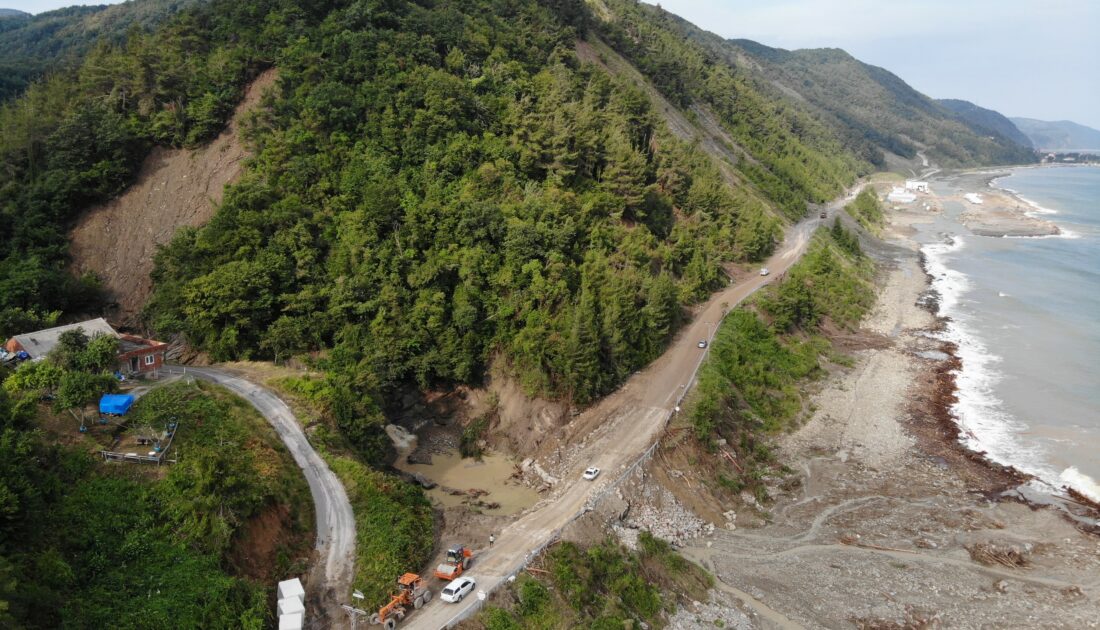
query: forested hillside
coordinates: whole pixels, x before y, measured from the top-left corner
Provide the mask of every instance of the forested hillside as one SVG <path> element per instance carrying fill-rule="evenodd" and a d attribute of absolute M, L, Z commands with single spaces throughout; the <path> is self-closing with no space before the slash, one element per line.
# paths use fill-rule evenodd
<path fill-rule="evenodd" d="M 568 397 L 583 404 L 613 388 L 626 375 L 658 356 L 676 326 L 682 309 L 725 281 L 720 263 L 757 260 L 771 251 L 780 230 L 769 204 L 797 219 L 808 201 L 823 201 L 852 181 L 858 166 L 821 127 L 798 134 L 803 118 L 788 118 L 784 107 L 731 76 L 713 102 L 751 156 L 737 166 L 746 184 L 727 188 L 709 156 L 672 136 L 642 91 L 574 57 L 574 43 L 594 23 L 584 5 L 484 0 L 478 3 L 393 3 L 366 22 L 358 4 L 332 10 L 309 39 L 301 38 L 279 52 L 280 84 L 271 113 L 257 120 L 251 133 L 259 151 L 249 175 L 229 191 L 216 217 L 203 229 L 183 233 L 159 256 L 148 322 L 161 333 L 180 331 L 216 359 L 275 356 L 331 347 L 323 364 L 334 383 L 343 428 L 366 449 L 376 442 L 382 420 L 378 406 L 396 386 L 477 382 L 491 357 L 502 356 L 531 393 Z"/>
<path fill-rule="evenodd" d="M 80 211 L 125 189 L 152 146 L 196 146 L 218 133 L 249 80 L 268 67 L 279 67 L 280 81 L 267 105 L 245 126 L 256 155 L 207 227 L 182 232 L 157 258 L 154 295 L 146 321 L 157 334 L 182 336 L 213 358 L 271 358 L 318 350 L 323 405 L 362 457 L 377 464 L 387 456 L 382 407 L 396 388 L 478 382 L 489 362 L 499 357 L 531 392 L 587 403 L 657 356 L 679 324 L 683 309 L 726 282 L 723 263 L 760 260 L 774 249 L 784 220 L 841 191 L 867 165 L 844 153 L 829 131 L 731 74 L 703 94 L 742 149 L 731 181 L 701 147 L 672 136 L 644 89 L 577 59 L 574 50 L 595 22 L 582 2 L 538 3 L 532 0 L 315 2 L 218 0 L 188 9 L 151 32 L 130 31 L 123 41 L 102 41 L 73 69 L 63 67 L 0 108 L 0 223 L 8 246 L 0 266 L 0 333 L 5 336 L 100 307 L 97 280 L 68 276 L 65 234 Z M 3 621 L 42 627 L 148 609 L 154 620 L 175 616 L 205 627 L 252 627 L 265 614 L 252 584 L 237 580 L 224 557 L 226 536 L 271 496 L 235 488 L 217 490 L 229 501 L 250 497 L 230 524 L 187 521 L 186 510 L 162 499 L 163 486 L 113 476 L 77 449 L 53 446 L 36 428 L 33 388 L 3 421 L 6 458 L 0 602 L 12 604 Z M 102 605 L 92 563 L 100 552 L 115 566 L 132 558 L 99 537 L 68 545 L 52 516 L 66 514 L 77 529 L 100 531 L 108 500 L 126 503 L 117 531 L 125 544 L 143 545 L 176 568 L 171 577 L 208 592 L 206 608 L 177 609 L 161 598 L 142 608 L 134 603 L 148 576 L 111 572 L 116 597 Z M 424 502 L 418 491 L 377 472 L 355 473 L 366 519 L 373 514 L 369 499 L 385 488 L 406 487 L 411 502 L 393 507 L 397 518 L 416 517 Z M 18 589 L 49 598 L 67 588 L 76 608 L 36 612 Z M 176 493 L 199 504 L 213 481 L 203 478 Z M 218 525 L 216 549 L 194 537 L 202 523 Z M 37 574 L 32 559 L 37 555 L 61 560 Z M 384 590 L 393 576 L 372 575 L 367 587 Z M 416 550 L 426 549 L 426 529 L 415 536 Z M 172 476 L 206 473 L 179 465 Z M 67 579 L 39 583 L 56 568 Z M 642 68 L 660 86 L 660 74 Z"/>
<path fill-rule="evenodd" d="M 968 101 L 957 99 L 939 99 L 935 102 L 953 112 L 972 128 L 980 132 L 991 134 L 998 134 L 1024 147 L 1032 147 L 1032 142 L 1013 122 L 999 112 L 981 107 Z"/>
<path fill-rule="evenodd" d="M 790 51 L 768 47 L 748 40 L 732 40 L 724 43 L 712 42 L 713 48 L 726 50 L 742 63 L 756 65 L 765 76 L 806 99 L 821 117 L 843 133 L 848 147 L 880 167 L 884 166 L 882 152 L 887 151 L 906 157 L 913 157 L 918 150 L 924 149 L 929 158 L 944 166 L 970 166 L 982 164 L 1028 163 L 1035 160 L 1029 147 L 979 125 L 973 125 L 912 88 L 900 78 L 884 69 L 861 62 L 840 49 L 795 50 Z M 694 37 L 706 37 L 697 32 Z"/>
<path fill-rule="evenodd" d="M 208 0 L 144 0 L 114 5 L 74 6 L 33 15 L 17 12 L 7 15 L 0 13 L 0 102 L 21 94 L 31 82 L 51 70 L 78 66 L 84 54 L 101 42 L 121 43 L 132 29 L 148 31 L 183 9 Z"/>
<path fill-rule="evenodd" d="M 748 157 L 739 163 L 739 171 L 793 219 L 803 214 L 806 200 L 821 202 L 831 197 L 857 173 L 869 171 L 870 165 L 844 148 L 835 129 L 822 124 L 802 108 L 771 87 L 765 79 L 732 59 L 727 53 L 709 46 L 717 38 L 652 5 L 624 0 L 593 0 L 593 30 L 632 62 L 674 103 L 687 111 L 707 107 Z"/>
<path fill-rule="evenodd" d="M 172 146 L 194 145 L 213 137 L 223 126 L 248 79 L 271 62 L 280 38 L 288 38 L 308 23 L 308 16 L 294 7 L 277 2 L 225 3 L 217 10 L 189 11 L 153 34 L 131 32 L 124 45 L 103 44 L 91 50 L 77 69 L 59 72 L 32 86 L 24 96 L 0 106 L 0 228 L 6 246 L 0 257 L 0 334 L 5 336 L 42 326 L 52 312 L 86 312 L 98 308 L 98 283 L 94 277 L 74 278 L 65 270 L 68 226 L 84 208 L 112 197 L 129 184 L 152 144 Z"/>
<path fill-rule="evenodd" d="M 10 253 L 0 266 L 5 334 L 35 326 L 55 313 L 94 309 L 98 298 L 95 278 L 71 279 L 65 272 L 65 229 L 81 209 L 121 191 L 151 145 L 187 146 L 203 142 L 219 131 L 248 78 L 274 64 L 282 76 L 270 105 L 247 127 L 258 154 L 208 226 L 183 232 L 158 256 L 147 326 L 161 335 L 179 332 L 214 359 L 280 357 L 321 349 L 342 429 L 371 457 L 382 456 L 381 404 L 396 387 L 477 382 L 494 356 L 505 361 L 530 392 L 588 403 L 659 354 L 677 325 L 682 309 L 724 282 L 723 262 L 758 260 L 770 252 L 780 234 L 780 215 L 797 220 L 809 202 L 824 202 L 871 168 L 872 156 L 854 151 L 848 134 L 812 108 L 787 98 L 722 42 L 649 5 L 617 0 L 587 4 L 578 1 L 368 2 L 295 3 L 289 0 L 218 1 L 188 9 L 151 34 L 133 31 L 124 43 L 98 45 L 71 76 L 59 73 L 0 110 L 3 212 Z M 735 145 L 734 186 L 728 186 L 710 154 L 673 136 L 643 89 L 575 57 L 575 41 L 586 36 L 607 41 L 689 117 L 714 119 Z"/>

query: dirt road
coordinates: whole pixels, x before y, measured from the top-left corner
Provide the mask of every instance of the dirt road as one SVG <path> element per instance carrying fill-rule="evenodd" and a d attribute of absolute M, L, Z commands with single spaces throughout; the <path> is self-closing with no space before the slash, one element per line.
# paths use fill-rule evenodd
<path fill-rule="evenodd" d="M 765 263 L 771 274 L 765 276 L 755 275 L 716 294 L 698 311 L 665 353 L 647 368 L 631 377 L 622 388 L 576 418 L 571 425 L 570 434 L 580 440 L 579 445 L 583 452 L 576 467 L 548 499 L 500 532 L 492 549 L 482 550 L 470 572 L 477 582 L 477 589 L 488 593 L 502 584 L 548 543 L 556 538 L 560 529 L 580 515 L 604 492 L 612 488 L 639 460 L 655 442 L 684 394 L 689 389 L 707 351 L 698 347 L 699 340 L 710 340 L 725 313 L 760 288 L 785 272 L 804 252 L 814 231 L 823 222 L 815 216 L 789 228 L 783 246 Z M 472 595 L 457 604 L 446 604 L 436 598 L 423 609 L 411 615 L 404 627 L 434 630 L 449 627 L 476 611 L 480 599 Z M 581 472 L 587 466 L 599 466 L 603 472 L 595 482 L 582 481 Z M 829 215 L 850 199 L 850 195 L 831 204 Z"/>
<path fill-rule="evenodd" d="M 303 472 L 309 485 L 315 509 L 317 538 L 315 546 L 317 556 L 308 581 L 309 589 L 319 597 L 325 614 L 331 625 L 343 622 L 344 615 L 338 604 L 351 592 L 351 582 L 354 572 L 356 527 L 353 512 L 343 485 L 310 444 L 295 416 L 287 405 L 268 389 L 216 368 L 170 366 L 165 371 L 174 374 L 185 373 L 220 385 L 249 401 L 272 425 Z M 310 619 L 317 619 L 317 612 L 310 611 Z"/>

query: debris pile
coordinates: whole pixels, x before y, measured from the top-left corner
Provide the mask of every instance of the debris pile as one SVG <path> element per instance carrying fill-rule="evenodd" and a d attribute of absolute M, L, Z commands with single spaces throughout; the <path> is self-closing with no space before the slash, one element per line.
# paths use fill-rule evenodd
<path fill-rule="evenodd" d="M 683 546 L 698 537 L 712 533 L 715 527 L 701 519 L 678 502 L 672 494 L 665 489 L 646 484 L 640 499 L 628 500 L 628 507 L 620 522 L 614 524 L 613 528 L 624 545 L 632 548 L 636 543 L 638 530 L 646 530 L 656 537 L 664 540 L 675 546 Z M 619 499 L 623 499 L 623 494 L 618 492 Z"/>
<path fill-rule="evenodd" d="M 746 630 L 754 627 L 752 620 L 745 613 L 728 603 L 721 601 L 721 597 L 712 592 L 710 601 L 704 602 L 695 601 L 677 608 L 676 612 L 671 616 L 667 627 L 673 630 L 687 630 L 720 628 Z"/>
<path fill-rule="evenodd" d="M 1026 543 L 1020 545 L 1012 544 L 1000 544 L 989 542 L 980 542 L 965 546 L 972 560 L 988 566 L 997 564 L 1012 568 L 1016 568 L 1028 566 L 1033 545 Z"/>

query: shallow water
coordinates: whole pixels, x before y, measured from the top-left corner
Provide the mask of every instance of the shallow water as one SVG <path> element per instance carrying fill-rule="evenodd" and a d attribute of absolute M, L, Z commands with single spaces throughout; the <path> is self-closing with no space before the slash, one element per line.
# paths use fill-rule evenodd
<path fill-rule="evenodd" d="M 1097 499 L 1100 495 L 1100 373 L 1100 168 L 1022 168 L 995 183 L 1016 192 L 1035 205 L 1035 212 L 1058 224 L 1065 235 L 1051 238 L 998 238 L 974 236 L 955 221 L 962 205 L 945 201 L 944 215 L 920 231 L 934 286 L 941 298 L 941 313 L 952 319 L 943 337 L 958 344 L 964 369 L 958 374 L 959 402 L 955 408 L 968 447 L 987 452 L 992 459 L 1038 476 L 1056 489 L 1066 484 Z M 973 178 L 938 182 L 937 193 L 978 192 Z M 955 237 L 945 243 L 944 233 Z"/>
<path fill-rule="evenodd" d="M 462 490 L 477 489 L 489 492 L 481 500 L 500 504 L 500 508 L 492 509 L 480 508 L 487 514 L 508 515 L 517 513 L 536 503 L 540 498 L 539 494 L 531 488 L 509 480 L 515 469 L 515 463 L 503 455 L 492 453 L 485 454 L 480 461 L 472 458 L 463 459 L 456 451 L 442 455 L 438 454 L 432 455 L 432 464 L 410 464 L 402 456 L 396 465 L 401 470 L 422 476 L 440 485 L 426 492 L 435 500 L 447 507 L 461 505 L 466 497 L 452 495 L 443 488 Z"/>

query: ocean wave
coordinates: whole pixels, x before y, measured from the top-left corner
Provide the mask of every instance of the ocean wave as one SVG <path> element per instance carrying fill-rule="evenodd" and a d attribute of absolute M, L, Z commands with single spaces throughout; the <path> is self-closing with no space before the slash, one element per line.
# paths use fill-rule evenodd
<path fill-rule="evenodd" d="M 932 288 L 939 295 L 940 315 L 952 316 L 960 297 L 970 289 L 970 282 L 966 275 L 947 266 L 945 258 L 965 247 L 966 241 L 962 236 L 954 236 L 940 243 L 926 245 L 922 248 L 926 261 L 926 270 L 932 277 Z"/>
<path fill-rule="evenodd" d="M 1038 477 L 1050 485 L 1058 473 L 1043 466 L 1043 454 L 1037 446 L 1019 441 L 1018 434 L 1027 428 L 1004 410 L 1003 403 L 995 394 L 994 387 L 1004 377 L 997 367 L 1002 360 L 983 343 L 969 314 L 959 307 L 963 297 L 973 286 L 966 275 L 947 266 L 952 255 L 965 248 L 966 240 L 957 236 L 943 242 L 924 246 L 926 270 L 932 278 L 932 288 L 939 296 L 939 315 L 947 318 L 946 327 L 936 336 L 954 344 L 962 367 L 955 373 L 957 402 L 950 409 L 960 429 L 960 442 L 971 450 L 984 453 L 992 461 L 1013 467 L 1024 473 Z"/>
<path fill-rule="evenodd" d="M 1062 484 L 1080 493 L 1089 499 L 1095 502 L 1100 502 L 1100 483 L 1088 475 L 1080 472 L 1076 467 L 1071 466 L 1062 471 L 1059 476 L 1059 480 Z"/>
<path fill-rule="evenodd" d="M 1011 192 L 1015 197 L 1024 202 L 1032 208 L 1026 212 L 1024 213 L 1030 216 L 1037 215 L 1048 215 L 1059 214 L 1058 210 L 1045 207 L 1013 191 Z"/>

